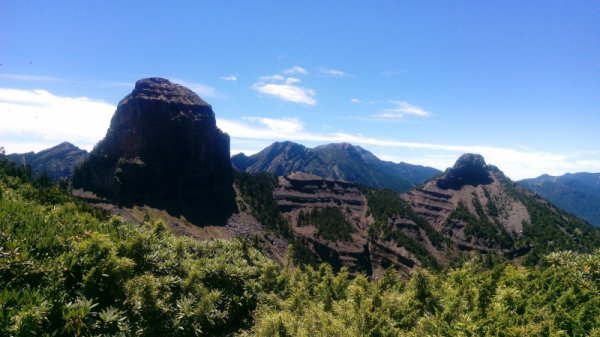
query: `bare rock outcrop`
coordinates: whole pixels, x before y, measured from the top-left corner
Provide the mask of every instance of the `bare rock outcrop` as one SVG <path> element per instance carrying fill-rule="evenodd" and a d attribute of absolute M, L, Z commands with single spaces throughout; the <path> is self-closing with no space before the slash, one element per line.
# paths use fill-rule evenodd
<path fill-rule="evenodd" d="M 137 81 L 133 91 L 120 101 L 105 137 L 94 149 L 87 160 L 74 173 L 74 187 L 92 191 L 101 196 L 122 205 L 144 204 L 163 209 L 177 216 L 182 215 L 195 224 L 225 224 L 227 218 L 235 209 L 233 178 L 229 148 L 229 136 L 217 128 L 214 114 L 210 105 L 189 89 L 162 78 L 148 78 Z"/>

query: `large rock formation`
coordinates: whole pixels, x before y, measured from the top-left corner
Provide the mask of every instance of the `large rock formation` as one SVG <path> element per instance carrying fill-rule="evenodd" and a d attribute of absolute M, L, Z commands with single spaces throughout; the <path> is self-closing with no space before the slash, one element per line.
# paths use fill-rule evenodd
<path fill-rule="evenodd" d="M 214 114 L 210 105 L 189 89 L 161 78 L 150 78 L 137 81 L 133 92 L 120 101 L 105 137 L 94 149 L 87 160 L 75 172 L 73 184 L 123 205 L 144 204 L 163 209 L 176 215 L 183 215 L 194 223 L 201 224 L 215 223 L 222 224 L 234 209 L 233 174 L 231 166 L 228 135 L 217 128 Z"/>
<path fill-rule="evenodd" d="M 444 174 L 444 176 L 437 180 L 437 186 L 443 189 L 447 189 L 460 190 L 463 186 L 468 185 L 475 186 L 489 184 L 493 181 L 484 158 L 480 155 L 476 154 L 464 154 L 456 161 L 455 165 Z"/>

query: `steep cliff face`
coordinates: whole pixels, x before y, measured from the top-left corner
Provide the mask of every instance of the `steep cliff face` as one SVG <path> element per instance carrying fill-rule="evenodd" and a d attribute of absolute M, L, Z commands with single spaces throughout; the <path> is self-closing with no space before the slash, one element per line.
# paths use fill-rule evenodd
<path fill-rule="evenodd" d="M 87 160 L 76 170 L 73 184 L 124 205 L 145 204 L 164 209 L 177 215 L 183 215 L 191 221 L 198 224 L 217 223 L 222 224 L 234 209 L 233 175 L 229 150 L 229 137 L 217 128 L 214 114 L 210 105 L 189 89 L 161 78 L 150 78 L 137 81 L 133 92 L 120 101 L 105 137 L 94 149 Z"/>
<path fill-rule="evenodd" d="M 363 272 L 371 274 L 372 270 L 366 233 L 368 228 L 366 198 L 354 184 L 340 181 L 335 181 L 303 173 L 293 173 L 279 178 L 279 184 L 273 192 L 273 196 L 276 201 L 283 216 L 291 225 L 293 233 L 301 242 L 312 250 L 321 262 L 329 262 L 334 268 L 338 269 L 342 266 L 348 267 L 351 272 Z"/>

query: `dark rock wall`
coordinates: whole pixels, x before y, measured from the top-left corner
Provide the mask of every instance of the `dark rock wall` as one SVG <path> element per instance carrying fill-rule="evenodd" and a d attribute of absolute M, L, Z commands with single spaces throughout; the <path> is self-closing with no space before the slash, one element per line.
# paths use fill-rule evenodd
<path fill-rule="evenodd" d="M 122 205 L 143 204 L 163 208 L 176 215 L 182 215 L 197 224 L 223 224 L 234 209 L 233 174 L 231 166 L 228 135 L 218 130 L 212 108 L 189 89 L 163 79 L 153 78 L 138 81 L 133 92 L 120 102 L 105 138 L 95 147 L 89 158 L 77 171 L 74 178 L 75 186 L 93 191 Z"/>

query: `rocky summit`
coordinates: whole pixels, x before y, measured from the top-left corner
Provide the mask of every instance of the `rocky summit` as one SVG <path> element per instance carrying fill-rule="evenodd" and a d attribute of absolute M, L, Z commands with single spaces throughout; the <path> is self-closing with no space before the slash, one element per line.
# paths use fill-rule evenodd
<path fill-rule="evenodd" d="M 449 189 L 458 190 L 467 185 L 475 186 L 488 184 L 492 182 L 492 178 L 485 160 L 480 154 L 464 154 L 458 159 L 453 167 L 447 171 L 443 177 L 437 181 L 438 188 Z"/>
<path fill-rule="evenodd" d="M 223 224 L 235 208 L 233 186 L 233 172 L 231 166 L 229 147 L 229 136 L 217 128 L 214 114 L 210 105 L 188 88 L 161 78 L 148 78 L 137 81 L 134 90 L 120 101 L 105 137 L 94 149 L 87 160 L 74 173 L 74 187 L 91 191 L 121 205 L 143 204 L 164 209 L 177 216 L 182 215 L 195 224 Z"/>

